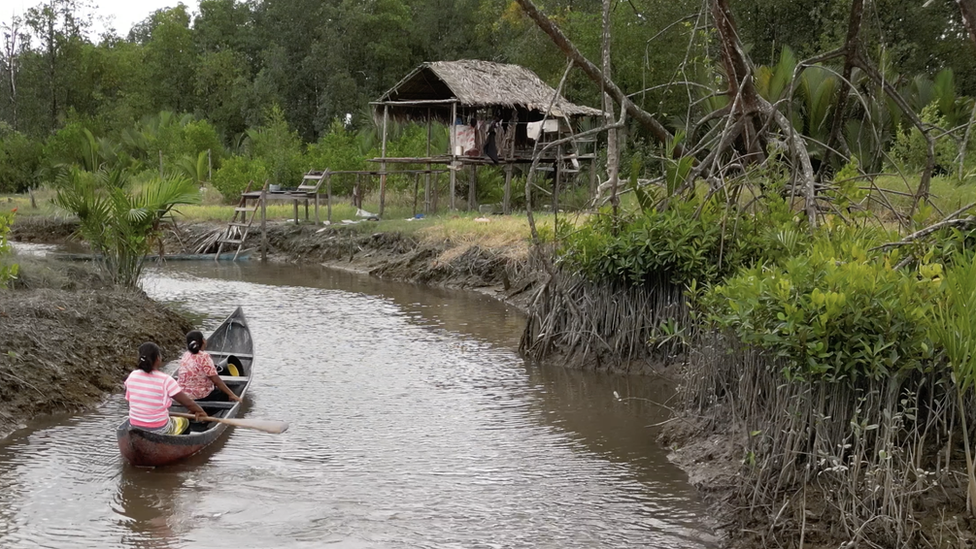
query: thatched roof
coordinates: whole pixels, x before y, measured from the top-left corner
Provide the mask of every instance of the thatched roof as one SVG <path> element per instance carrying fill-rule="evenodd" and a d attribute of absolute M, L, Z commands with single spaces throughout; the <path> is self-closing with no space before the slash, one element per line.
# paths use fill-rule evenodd
<path fill-rule="evenodd" d="M 381 97 L 376 103 L 407 101 L 444 101 L 454 99 L 463 107 L 497 107 L 518 108 L 543 113 L 549 106 L 555 91 L 532 71 L 519 65 L 498 63 L 478 60 L 459 60 L 430 62 L 420 65 Z M 573 104 L 561 96 L 555 100 L 551 116 L 602 116 L 601 110 Z M 431 105 L 391 105 L 395 116 L 414 118 L 425 118 L 427 110 Z M 450 107 L 437 104 L 439 112 Z M 382 106 L 377 104 L 377 113 L 382 114 Z"/>

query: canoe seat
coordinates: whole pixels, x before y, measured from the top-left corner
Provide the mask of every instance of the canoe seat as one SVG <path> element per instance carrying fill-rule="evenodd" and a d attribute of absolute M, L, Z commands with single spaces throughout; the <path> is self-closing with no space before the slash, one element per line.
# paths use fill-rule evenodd
<path fill-rule="evenodd" d="M 214 362 L 219 362 L 221 361 L 216 359 L 228 356 L 235 356 L 243 360 L 254 360 L 254 355 L 246 353 L 225 353 L 218 351 L 214 352 L 210 353 L 210 356 L 214 357 Z"/>
<path fill-rule="evenodd" d="M 249 377 L 245 376 L 228 376 L 220 375 L 220 379 L 226 383 L 224 384 L 244 384 L 249 381 Z"/>
<path fill-rule="evenodd" d="M 224 409 L 228 409 L 234 406 L 237 402 L 227 401 L 196 401 L 198 405 L 204 408 Z"/>
<path fill-rule="evenodd" d="M 232 355 L 242 359 L 253 359 L 253 354 L 241 353 L 228 352 L 214 351 L 208 351 L 209 354 L 213 356 L 228 356 Z"/>

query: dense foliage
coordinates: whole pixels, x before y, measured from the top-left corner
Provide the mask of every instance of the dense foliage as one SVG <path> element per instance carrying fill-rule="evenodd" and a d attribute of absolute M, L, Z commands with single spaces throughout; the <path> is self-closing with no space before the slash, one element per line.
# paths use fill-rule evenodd
<path fill-rule="evenodd" d="M 697 197 L 661 210 L 652 207 L 632 215 L 615 218 L 605 213 L 593 217 L 580 227 L 564 227 L 559 257 L 564 265 L 592 280 L 632 286 L 666 283 L 682 286 L 716 282 L 759 259 L 775 257 L 796 252 L 807 238 L 785 200 L 772 196 L 765 203 L 766 208 L 761 216 L 739 216 L 718 199 Z"/>
<path fill-rule="evenodd" d="M 10 280 L 16 277 L 19 269 L 18 264 L 10 262 L 7 257 L 11 251 L 7 238 L 13 219 L 13 212 L 9 213 L 0 213 L 0 288 L 5 287 Z"/>
<path fill-rule="evenodd" d="M 49 140 L 68 126 L 82 127 L 99 137 L 154 130 L 142 121 L 170 111 L 176 124 L 206 124 L 205 133 L 188 148 L 138 139 L 132 145 L 147 152 L 145 163 L 175 162 L 187 155 L 196 164 L 201 151 L 210 151 L 210 170 L 216 170 L 224 156 L 245 153 L 279 183 L 301 171 L 293 141 L 312 147 L 306 165 L 336 169 L 365 169 L 362 161 L 373 146 L 360 133 L 373 125 L 366 105 L 422 61 L 476 58 L 523 64 L 553 83 L 565 67 L 564 57 L 511 0 L 382 0 L 368 3 L 300 0 L 289 2 L 202 0 L 196 13 L 182 5 L 154 12 L 131 29 L 115 29 L 93 38 L 90 7 L 77 0 L 52 0 L 4 22 L 0 52 L 0 192 L 22 191 L 52 179 L 45 166 L 64 150 Z M 649 0 L 616 3 L 612 13 L 613 79 L 644 108 L 678 125 L 703 113 L 688 111 L 688 90 L 664 84 L 687 79 L 710 85 L 716 81 L 714 37 L 702 26 L 700 2 Z M 969 104 L 961 98 L 976 92 L 976 64 L 956 10 L 946 1 L 921 9 L 908 0 L 888 0 L 864 34 L 868 51 L 885 51 L 882 69 L 917 111 L 934 102 L 948 129 L 964 123 Z M 758 71 L 763 94 L 778 101 L 788 88 L 794 90 L 796 126 L 811 138 L 813 153 L 831 127 L 831 103 L 840 84 L 834 67 L 804 72 L 796 84 L 788 80 L 798 60 L 839 45 L 845 32 L 847 2 L 748 1 L 736 5 L 742 37 L 757 61 L 770 67 Z M 865 166 L 881 168 L 884 151 L 909 130 L 901 116 L 855 74 L 856 85 L 876 100 L 850 102 L 855 115 L 844 129 L 847 144 Z M 546 10 L 589 59 L 599 59 L 601 37 L 600 2 L 554 0 L 543 3 Z M 566 95 L 577 102 L 598 106 L 601 91 L 576 70 L 566 83 Z M 905 147 L 904 163 L 917 162 L 917 148 L 906 142 Z M 706 91 L 704 105 L 712 107 L 726 99 Z M 266 155 L 268 144 L 284 156 Z M 640 150 L 641 132 L 635 126 L 635 142 Z M 286 128 L 270 137 L 261 133 Z"/>
<path fill-rule="evenodd" d="M 788 379 L 805 379 L 837 382 L 845 379 L 856 381 L 862 377 L 876 379 L 921 369 L 931 364 L 933 346 L 929 333 L 930 309 L 940 298 L 942 265 L 925 263 L 915 271 L 894 268 L 900 259 L 897 251 L 885 257 L 875 257 L 867 251 L 885 240 L 883 232 L 856 230 L 841 226 L 821 232 L 809 248 L 778 263 L 762 263 L 747 267 L 704 293 L 701 302 L 711 325 L 732 333 L 744 343 L 767 350 L 786 364 L 785 374 Z"/>
<path fill-rule="evenodd" d="M 141 275 L 144 258 L 158 241 L 161 220 L 176 205 L 198 203 L 200 196 L 196 183 L 183 176 L 153 177 L 143 180 L 133 177 L 124 169 L 85 171 L 72 166 L 60 177 L 56 204 L 68 212 L 76 215 L 80 223 L 79 231 L 95 253 L 99 255 L 99 262 L 117 284 L 135 288 Z"/>

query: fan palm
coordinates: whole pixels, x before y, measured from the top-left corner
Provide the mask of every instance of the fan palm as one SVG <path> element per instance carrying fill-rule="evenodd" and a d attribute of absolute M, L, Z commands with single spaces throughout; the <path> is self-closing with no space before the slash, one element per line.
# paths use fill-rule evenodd
<path fill-rule="evenodd" d="M 59 207 L 78 216 L 80 223 L 79 232 L 99 257 L 101 265 L 118 285 L 135 288 L 141 275 L 143 260 L 159 237 L 159 223 L 176 205 L 200 202 L 197 183 L 181 175 L 171 175 L 161 179 L 155 176 L 143 185 L 137 185 L 129 173 L 123 170 L 101 169 L 93 173 L 74 168 L 64 174 L 55 201 Z"/>

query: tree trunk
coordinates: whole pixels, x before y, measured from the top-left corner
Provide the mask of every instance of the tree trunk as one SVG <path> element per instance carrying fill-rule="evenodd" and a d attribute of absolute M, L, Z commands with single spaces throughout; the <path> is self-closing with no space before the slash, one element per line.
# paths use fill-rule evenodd
<path fill-rule="evenodd" d="M 622 90 L 606 76 L 602 72 L 598 67 L 587 59 L 550 19 L 535 6 L 531 0 L 516 0 L 526 13 L 553 41 L 556 46 L 570 59 L 594 82 L 604 90 L 639 123 L 647 129 L 659 142 L 664 143 L 674 136 L 652 115 L 629 100 Z M 683 154 L 683 149 L 679 146 L 675 152 L 679 155 Z"/>
<path fill-rule="evenodd" d="M 607 174 L 610 187 L 610 201 L 615 219 L 618 214 L 619 206 L 619 198 L 617 190 L 619 171 L 619 149 L 616 129 L 610 129 L 608 133 L 607 158 Z M 611 80 L 610 41 L 610 14 L 611 0 L 603 0 L 602 68 L 603 76 L 606 80 Z M 603 98 L 605 118 L 605 124 L 612 124 L 615 117 L 612 97 L 604 90 Z"/>
<path fill-rule="evenodd" d="M 834 109 L 831 128 L 826 145 L 824 156 L 819 173 L 819 178 L 821 178 L 830 161 L 833 150 L 838 140 L 845 121 L 845 115 L 846 105 L 849 93 L 847 89 L 850 81 L 858 52 L 859 36 L 863 12 L 863 0 L 853 0 L 850 12 L 848 30 L 844 46 L 845 60 L 837 103 Z"/>
<path fill-rule="evenodd" d="M 805 202 L 804 208 L 811 228 L 817 225 L 816 197 L 814 176 L 808 152 L 803 140 L 787 118 L 774 106 L 760 96 L 755 88 L 751 63 L 739 39 L 734 19 L 727 0 L 711 0 L 711 10 L 719 37 L 720 47 L 729 87 L 729 94 L 734 103 L 729 115 L 736 123 L 730 127 L 741 126 L 741 137 L 748 156 L 763 155 L 759 140 L 765 132 L 763 118 L 773 121 L 779 127 L 790 146 L 791 154 L 800 167 L 794 172 L 795 184 L 799 186 Z M 722 151 L 715 151 L 716 156 Z"/>
<path fill-rule="evenodd" d="M 47 39 L 48 43 L 49 70 L 51 97 L 50 111 L 51 117 L 51 129 L 57 128 L 57 115 L 58 105 L 57 101 L 56 70 L 56 54 L 54 30 L 54 15 L 52 6 L 52 13 L 48 21 L 48 35 Z"/>
<path fill-rule="evenodd" d="M 4 53 L 6 60 L 8 81 L 10 92 L 10 97 L 12 116 L 12 126 L 15 131 L 18 130 L 17 105 L 16 72 L 17 39 L 19 35 L 19 20 L 15 17 L 6 29 L 9 33 L 4 44 Z"/>
<path fill-rule="evenodd" d="M 964 25 L 969 32 L 972 39 L 976 42 L 976 0 L 956 0 L 962 15 Z"/>

